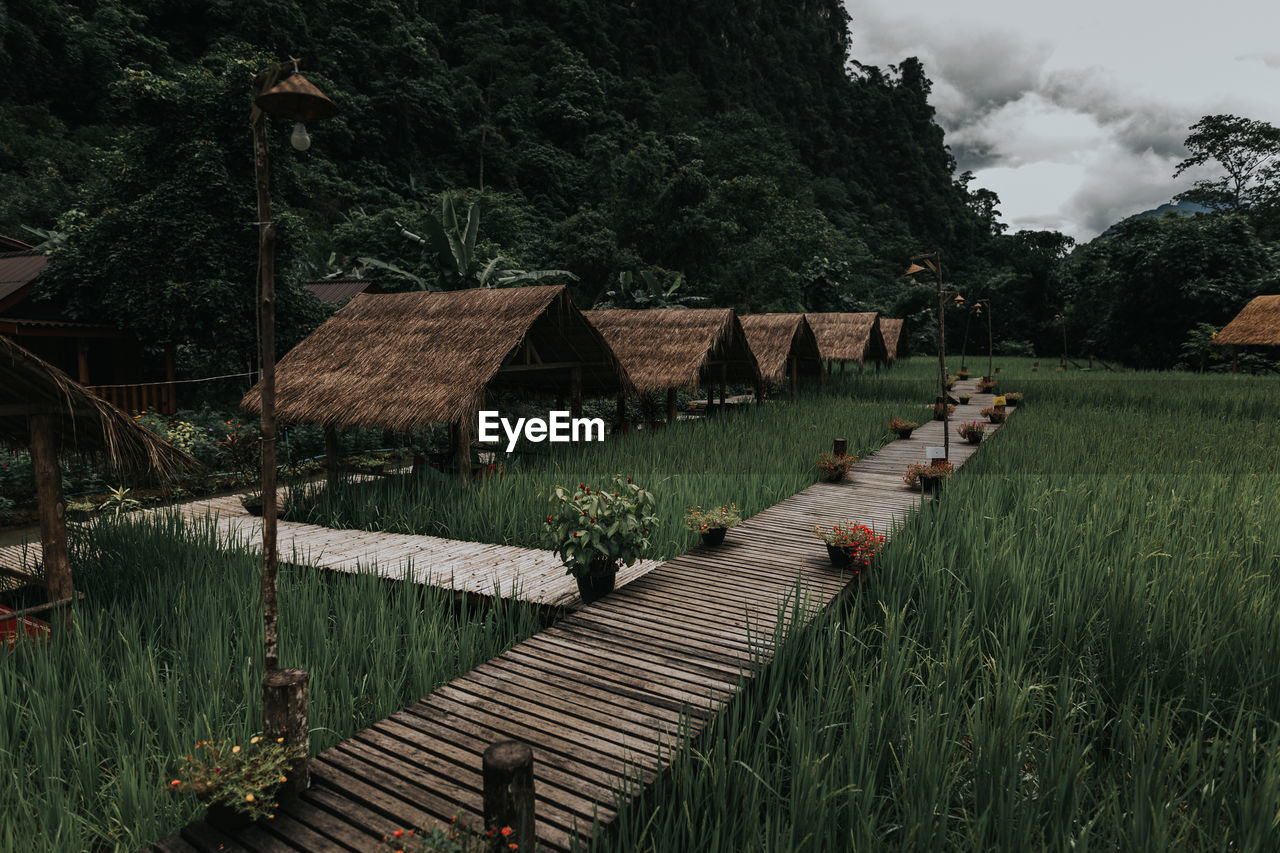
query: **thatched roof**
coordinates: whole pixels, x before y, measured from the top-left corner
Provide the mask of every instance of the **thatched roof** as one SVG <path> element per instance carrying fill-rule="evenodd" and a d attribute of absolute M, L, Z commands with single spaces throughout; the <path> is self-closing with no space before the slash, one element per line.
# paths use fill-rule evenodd
<path fill-rule="evenodd" d="M 59 448 L 63 451 L 103 460 L 117 471 L 152 472 L 164 475 L 183 470 L 196 470 L 200 464 L 139 425 L 129 416 L 73 381 L 64 373 L 4 337 L 0 337 L 0 440 L 11 446 L 28 446 L 30 438 L 29 414 L 47 414 L 52 415 Z"/>
<path fill-rule="evenodd" d="M 823 358 L 836 361 L 853 361 L 861 365 L 868 360 L 886 363 L 888 357 L 877 314 L 873 312 L 856 313 L 806 313 L 806 318 L 814 332 Z"/>
<path fill-rule="evenodd" d="M 904 319 L 880 318 L 880 328 L 886 349 L 888 361 L 893 364 L 898 358 L 905 358 L 910 354 L 906 339 L 903 335 Z"/>
<path fill-rule="evenodd" d="M 618 356 L 637 391 L 644 393 L 676 388 L 698 389 L 700 379 L 719 380 L 719 365 L 724 364 L 727 383 L 755 385 L 761 379 L 758 364 L 748 344 L 740 322 L 732 309 L 671 309 L 619 309 L 586 311 L 585 316 L 603 335 Z M 704 375 L 704 371 L 713 369 L 717 372 Z"/>
<path fill-rule="evenodd" d="M 454 422 L 470 417 L 481 405 L 485 388 L 517 389 L 546 394 L 569 393 L 571 370 L 580 369 L 584 393 L 614 393 L 630 386 L 614 354 L 596 329 L 582 317 L 564 286 L 535 286 L 519 288 L 358 295 L 280 360 L 276 368 L 276 411 L 281 420 L 347 427 L 356 426 L 409 430 L 440 422 Z M 247 410 L 260 412 L 258 385 L 241 400 Z"/>
<path fill-rule="evenodd" d="M 1213 342 L 1218 345 L 1280 347 L 1280 295 L 1264 295 L 1253 298 L 1239 314 L 1216 335 Z"/>
<path fill-rule="evenodd" d="M 747 315 L 739 318 L 750 346 L 757 359 L 764 381 L 776 384 L 784 383 L 787 379 L 788 359 L 793 356 L 797 358 L 798 373 L 806 375 L 819 375 L 822 369 L 820 353 L 815 336 L 804 315 L 799 313 L 789 314 L 769 314 Z"/>

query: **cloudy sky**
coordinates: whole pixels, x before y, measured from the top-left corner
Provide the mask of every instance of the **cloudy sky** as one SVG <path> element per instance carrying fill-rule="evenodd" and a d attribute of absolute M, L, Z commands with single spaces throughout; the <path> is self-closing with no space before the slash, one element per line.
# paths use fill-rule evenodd
<path fill-rule="evenodd" d="M 1058 229 L 1085 241 L 1120 219 L 1164 203 L 1194 180 L 1190 172 L 1175 181 L 1172 172 L 1186 153 L 1182 146 L 1188 126 L 1207 114 L 1230 113 L 1280 125 L 1280 0 L 1213 0 L 1193 3 L 1182 0 L 1076 0 L 1071 4 L 1034 0 L 844 0 L 852 18 L 854 60 L 884 67 L 909 56 L 919 56 L 935 86 L 931 99 L 960 170 L 973 170 L 977 184 L 997 192 L 1004 220 L 1012 229 Z"/>

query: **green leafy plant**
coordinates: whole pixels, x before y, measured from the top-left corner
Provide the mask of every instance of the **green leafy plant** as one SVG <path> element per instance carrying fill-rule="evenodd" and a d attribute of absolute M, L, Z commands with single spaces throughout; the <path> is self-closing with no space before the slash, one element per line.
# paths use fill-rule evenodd
<path fill-rule="evenodd" d="M 889 430 L 903 437 L 907 436 L 919 426 L 919 422 L 909 421 L 900 417 L 896 416 L 891 418 L 887 425 Z"/>
<path fill-rule="evenodd" d="M 702 533 L 716 529 L 730 529 L 742 523 L 742 518 L 734 502 L 716 509 L 704 510 L 699 506 L 687 509 L 686 522 L 689 529 Z"/>
<path fill-rule="evenodd" d="M 979 444 L 983 438 L 985 433 L 984 426 L 980 421 L 974 421 L 961 424 L 957 428 L 957 433 L 968 442 L 972 444 Z"/>
<path fill-rule="evenodd" d="M 412 829 L 398 829 L 384 837 L 374 853 L 504 853 L 520 850 L 519 844 L 515 840 L 515 832 L 511 826 L 494 827 L 483 833 L 465 824 L 460 817 L 455 817 L 447 829 L 435 828 L 428 832 Z"/>
<path fill-rule="evenodd" d="M 104 513 L 111 511 L 114 518 L 119 518 L 123 513 L 137 509 L 141 506 L 141 502 L 131 496 L 132 489 L 123 486 L 119 486 L 109 490 L 108 495 L 97 508 Z"/>
<path fill-rule="evenodd" d="M 858 457 L 854 455 L 837 455 L 830 451 L 821 453 L 815 465 L 819 469 L 821 479 L 826 482 L 837 482 L 843 479 Z"/>
<path fill-rule="evenodd" d="M 870 527 L 850 522 L 829 527 L 815 526 L 813 533 L 831 548 L 845 552 L 854 568 L 866 569 L 871 567 L 877 555 L 886 543 L 886 537 L 875 533 Z"/>
<path fill-rule="evenodd" d="M 632 482 L 632 478 L 614 475 L 611 489 L 594 489 L 582 482 L 574 492 L 557 485 L 550 500 L 553 509 L 544 522 L 544 537 L 561 557 L 569 574 L 579 578 L 588 574 L 593 563 L 606 562 L 614 566 L 619 562 L 629 566 L 636 562 L 651 545 L 649 535 L 658 520 L 655 514 L 656 501 L 652 492 Z"/>
<path fill-rule="evenodd" d="M 281 783 L 286 782 L 290 763 L 305 756 L 307 748 L 303 744 L 285 745 L 282 737 L 272 742 L 255 735 L 243 746 L 226 740 L 198 741 L 193 752 L 187 755 L 176 776 L 168 785 L 175 793 L 192 793 L 208 804 L 220 803 L 231 807 L 255 819 L 274 817 L 273 795 Z"/>

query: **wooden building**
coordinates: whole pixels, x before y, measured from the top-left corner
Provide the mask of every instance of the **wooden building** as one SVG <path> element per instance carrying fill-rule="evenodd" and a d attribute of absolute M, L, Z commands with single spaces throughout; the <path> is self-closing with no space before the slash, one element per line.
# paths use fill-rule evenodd
<path fill-rule="evenodd" d="M 878 316 L 875 312 L 848 313 L 836 312 L 832 313 L 806 313 L 805 317 L 814 332 L 822 358 L 830 365 L 837 362 L 843 365 L 850 362 L 856 363 L 861 371 L 867 361 L 874 362 L 878 367 L 888 363 L 888 355 Z"/>
<path fill-rule="evenodd" d="M 764 382 L 777 386 L 789 385 L 791 399 L 796 400 L 800 377 L 816 378 L 821 382 L 824 376 L 821 357 L 816 338 L 804 315 L 797 313 L 773 313 L 769 314 L 746 315 L 739 318 L 753 353 L 757 359 Z"/>
<path fill-rule="evenodd" d="M 882 318 L 880 320 L 880 330 L 885 344 L 888 364 L 893 365 L 898 359 L 909 357 L 909 348 L 904 333 L 904 319 Z"/>

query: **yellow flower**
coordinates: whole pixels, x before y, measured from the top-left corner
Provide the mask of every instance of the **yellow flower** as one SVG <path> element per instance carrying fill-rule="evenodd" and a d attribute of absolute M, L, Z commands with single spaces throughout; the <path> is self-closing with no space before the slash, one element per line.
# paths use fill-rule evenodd
<path fill-rule="evenodd" d="M 255 798 L 254 794 L 250 793 L 245 795 L 245 802 L 254 802 Z"/>
<path fill-rule="evenodd" d="M 288 778 L 284 776 L 280 776 L 279 779 L 280 783 L 286 783 Z"/>
<path fill-rule="evenodd" d="M 261 738 L 256 736 L 251 738 L 250 743 L 253 744 L 257 744 L 261 739 Z"/>
<path fill-rule="evenodd" d="M 235 745 L 231 750 L 233 754 L 237 754 L 241 751 L 241 747 L 239 745 Z"/>

